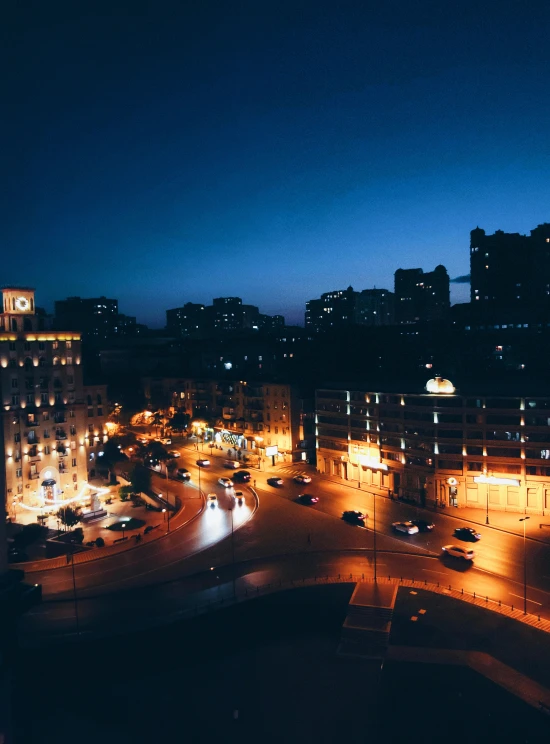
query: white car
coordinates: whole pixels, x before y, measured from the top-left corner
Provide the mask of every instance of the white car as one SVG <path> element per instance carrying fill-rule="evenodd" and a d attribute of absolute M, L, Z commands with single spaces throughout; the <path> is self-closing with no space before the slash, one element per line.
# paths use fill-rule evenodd
<path fill-rule="evenodd" d="M 311 477 L 305 474 L 300 474 L 296 476 L 295 475 L 294 480 L 295 482 L 301 484 L 308 484 L 312 481 Z"/>
<path fill-rule="evenodd" d="M 208 507 L 209 506 L 215 507 L 218 501 L 217 496 L 215 493 L 209 493 L 206 499 Z"/>
<path fill-rule="evenodd" d="M 227 460 L 225 461 L 224 462 L 224 467 L 232 469 L 237 469 L 240 467 L 240 463 L 238 461 L 232 460 Z"/>
<path fill-rule="evenodd" d="M 237 502 L 241 504 L 243 503 L 245 498 L 244 496 L 244 492 L 239 490 L 238 490 L 234 492 L 234 497 Z"/>
<path fill-rule="evenodd" d="M 160 441 L 161 443 L 166 445 L 170 445 L 172 442 L 171 438 L 161 438 Z"/>
<path fill-rule="evenodd" d="M 404 522 L 396 522 L 392 524 L 393 530 L 397 532 L 405 533 L 410 535 L 415 534 L 419 532 L 418 526 L 409 521 Z"/>
<path fill-rule="evenodd" d="M 442 547 L 443 554 L 444 553 L 457 558 L 470 561 L 474 559 L 475 554 L 474 550 L 454 545 L 447 545 Z"/>
<path fill-rule="evenodd" d="M 169 450 L 169 455 L 174 458 L 179 458 L 180 456 L 180 452 L 176 450 L 171 450 L 170 452 Z"/>
<path fill-rule="evenodd" d="M 218 479 L 218 483 L 224 487 L 225 488 L 232 488 L 233 486 L 233 482 L 230 478 L 222 477 Z"/>

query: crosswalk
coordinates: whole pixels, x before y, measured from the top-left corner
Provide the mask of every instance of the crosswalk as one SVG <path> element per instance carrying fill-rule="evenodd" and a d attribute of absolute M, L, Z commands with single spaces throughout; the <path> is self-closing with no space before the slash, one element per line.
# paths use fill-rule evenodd
<path fill-rule="evenodd" d="M 278 473 L 284 473 L 290 476 L 295 477 L 298 475 L 308 475 L 313 477 L 314 473 L 306 471 L 303 467 L 300 467 L 296 464 L 292 465 L 291 464 L 284 466 L 280 466 L 276 469 Z"/>

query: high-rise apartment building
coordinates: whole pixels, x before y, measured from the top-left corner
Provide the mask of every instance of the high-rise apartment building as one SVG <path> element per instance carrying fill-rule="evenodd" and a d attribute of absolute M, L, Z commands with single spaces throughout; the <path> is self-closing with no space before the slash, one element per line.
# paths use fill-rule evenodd
<path fill-rule="evenodd" d="M 316 333 L 335 330 L 355 324 L 355 310 L 357 293 L 351 286 L 344 290 L 337 290 L 322 294 L 320 299 L 314 299 L 306 302 L 305 323 L 306 328 Z"/>
<path fill-rule="evenodd" d="M 471 301 L 476 307 L 478 313 L 490 308 L 545 308 L 550 304 L 550 224 L 545 223 L 532 230 L 530 236 L 522 235 L 518 233 L 505 233 L 499 229 L 492 235 L 487 235 L 483 229 L 477 228 L 471 231 L 470 249 Z"/>
<path fill-rule="evenodd" d="M 190 302 L 179 308 L 170 309 L 166 311 L 167 323 L 166 328 L 169 333 L 182 338 L 201 338 L 207 334 L 209 322 L 209 314 L 202 303 L 192 303 Z"/>
<path fill-rule="evenodd" d="M 386 289 L 374 289 L 365 289 L 357 294 L 355 304 L 355 322 L 360 325 L 371 326 L 380 326 L 393 325 L 395 322 L 395 295 Z"/>
<path fill-rule="evenodd" d="M 85 387 L 82 381 L 81 336 L 77 331 L 41 331 L 35 310 L 34 289 L 7 287 L 1 290 L 3 311 L 0 315 L 0 392 L 2 399 L 0 430 L 0 477 L 4 488 L 7 512 L 16 517 L 18 508 L 39 510 L 44 507 L 53 507 L 84 499 L 89 495 L 88 478 L 107 435 L 104 424 L 107 414 L 106 386 Z"/>
<path fill-rule="evenodd" d="M 70 297 L 65 300 L 55 301 L 55 329 L 61 330 L 79 331 L 88 341 L 100 341 L 117 335 L 118 300 L 103 297 L 91 298 Z"/>
<path fill-rule="evenodd" d="M 450 306 L 450 285 L 448 273 L 443 265 L 438 265 L 433 272 L 424 272 L 421 268 L 409 269 L 398 269 L 394 276 L 395 306 L 395 316 L 397 324 L 409 324 L 428 321 L 441 320 L 446 319 Z"/>
<path fill-rule="evenodd" d="M 212 305 L 208 306 L 198 303 L 186 303 L 183 307 L 167 310 L 167 330 L 174 335 L 182 338 L 199 339 L 222 337 L 226 334 L 233 334 L 243 331 L 271 330 L 285 326 L 284 316 L 269 316 L 260 313 L 258 307 L 242 303 L 242 299 L 238 297 L 223 297 L 214 299 Z"/>

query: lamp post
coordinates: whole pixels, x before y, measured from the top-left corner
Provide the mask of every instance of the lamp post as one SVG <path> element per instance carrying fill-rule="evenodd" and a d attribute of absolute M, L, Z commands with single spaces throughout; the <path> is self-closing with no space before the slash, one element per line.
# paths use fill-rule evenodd
<path fill-rule="evenodd" d="M 524 570 L 524 615 L 527 614 L 527 599 L 526 595 L 527 589 L 527 574 L 526 551 L 526 521 L 531 518 L 529 516 L 525 516 L 525 517 L 518 520 L 523 523 L 523 536 Z"/>
<path fill-rule="evenodd" d="M 234 536 L 234 524 L 233 511 L 235 507 L 235 500 L 233 497 L 231 505 L 230 504 L 229 508 L 231 515 L 231 537 L 232 559 L 232 574 L 233 594 L 233 598 L 235 601 L 236 595 L 235 569 L 235 559 Z"/>
<path fill-rule="evenodd" d="M 485 485 L 486 489 L 486 525 L 489 525 L 489 485 L 487 484 Z"/>
<path fill-rule="evenodd" d="M 376 495 L 377 494 L 373 493 L 373 518 L 374 522 L 373 529 L 373 539 L 374 561 L 374 581 L 377 582 L 377 564 L 376 541 Z"/>

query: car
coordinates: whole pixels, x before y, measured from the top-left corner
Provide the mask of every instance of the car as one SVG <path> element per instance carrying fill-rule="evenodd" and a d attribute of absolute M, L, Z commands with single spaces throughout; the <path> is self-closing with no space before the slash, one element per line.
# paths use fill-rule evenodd
<path fill-rule="evenodd" d="M 393 531 L 400 532 L 411 535 L 419 532 L 419 527 L 409 521 L 404 522 L 394 522 L 392 525 Z"/>
<path fill-rule="evenodd" d="M 210 466 L 211 462 L 207 459 L 200 459 L 196 461 L 196 464 L 200 467 L 206 467 Z"/>
<path fill-rule="evenodd" d="M 311 483 L 312 479 L 311 477 L 305 474 L 300 474 L 294 477 L 294 482 L 301 484 L 307 484 Z"/>
<path fill-rule="evenodd" d="M 427 532 L 433 530 L 435 526 L 434 523 L 421 519 L 411 520 L 412 524 L 417 526 L 420 532 Z"/>
<path fill-rule="evenodd" d="M 207 504 L 208 506 L 215 507 L 217 504 L 218 498 L 217 500 L 217 495 L 214 493 L 209 493 L 206 498 Z"/>
<path fill-rule="evenodd" d="M 459 527 L 454 530 L 454 536 L 462 540 L 469 541 L 473 541 L 478 542 L 481 538 L 481 534 L 473 528 L 462 526 L 464 527 Z"/>
<path fill-rule="evenodd" d="M 224 467 L 232 469 L 238 469 L 240 465 L 239 461 L 233 460 L 228 460 L 224 461 Z"/>
<path fill-rule="evenodd" d="M 247 482 L 251 480 L 251 475 L 248 471 L 244 470 L 238 470 L 233 474 L 232 479 L 236 482 Z"/>
<path fill-rule="evenodd" d="M 239 490 L 238 490 L 234 492 L 234 500 L 241 504 L 243 503 L 245 499 L 244 492 Z"/>
<path fill-rule="evenodd" d="M 355 510 L 347 510 L 342 513 L 342 519 L 347 522 L 364 526 L 364 521 L 368 516 L 359 511 Z"/>
<path fill-rule="evenodd" d="M 313 504 L 319 502 L 319 497 L 312 494 L 304 493 L 298 496 L 299 503 L 308 505 Z"/>
<path fill-rule="evenodd" d="M 217 482 L 225 488 L 232 488 L 233 486 L 233 482 L 231 479 L 224 477 L 220 477 Z"/>
<path fill-rule="evenodd" d="M 267 479 L 267 483 L 272 486 L 279 487 L 279 486 L 283 486 L 284 482 L 282 478 L 276 477 L 271 477 Z"/>
<path fill-rule="evenodd" d="M 444 554 L 464 560 L 472 561 L 476 553 L 471 549 L 469 549 L 458 546 L 452 545 L 448 545 L 441 547 Z"/>
<path fill-rule="evenodd" d="M 160 438 L 160 441 L 161 443 L 166 445 L 170 445 L 172 442 L 171 438 L 169 438 L 163 437 L 165 438 Z"/>
<path fill-rule="evenodd" d="M 170 450 L 168 454 L 172 457 L 175 458 L 179 458 L 180 456 L 180 452 L 176 450 Z"/>
<path fill-rule="evenodd" d="M 184 468 L 178 468 L 177 471 L 177 477 L 182 480 L 190 480 L 191 476 L 188 470 Z"/>

